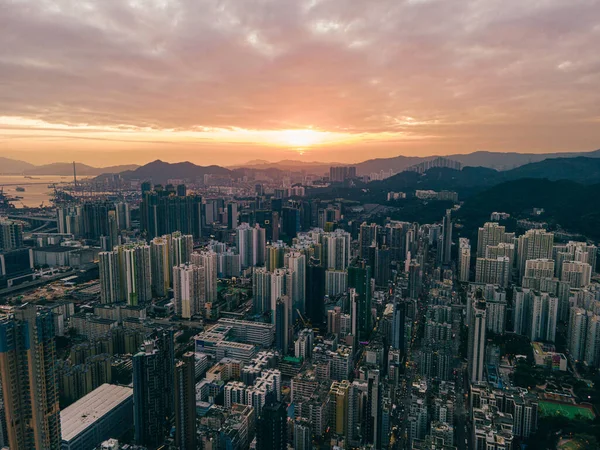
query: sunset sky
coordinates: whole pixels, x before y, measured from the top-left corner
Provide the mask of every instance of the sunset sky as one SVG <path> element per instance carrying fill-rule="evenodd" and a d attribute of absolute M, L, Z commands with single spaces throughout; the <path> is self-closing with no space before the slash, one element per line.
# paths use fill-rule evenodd
<path fill-rule="evenodd" d="M 588 151 L 600 148 L 600 0 L 22 0 L 0 0 L 0 155 L 40 164 L 74 160 L 98 166 L 163 160 L 228 165 L 256 159 L 276 160 L 286 159 L 352 162 L 378 157 L 465 153 L 478 150 L 533 152 Z"/>

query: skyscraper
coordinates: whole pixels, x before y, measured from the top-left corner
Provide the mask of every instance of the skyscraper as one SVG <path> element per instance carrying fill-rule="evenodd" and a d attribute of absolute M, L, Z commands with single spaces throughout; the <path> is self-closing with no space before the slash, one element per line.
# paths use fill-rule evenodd
<path fill-rule="evenodd" d="M 174 344 L 172 332 L 165 330 L 156 330 L 150 339 L 144 342 L 143 350 L 133 356 L 133 377 L 135 442 L 139 445 L 155 448 L 163 443 L 168 431 L 169 421 L 173 414 L 174 402 Z"/>
<path fill-rule="evenodd" d="M 517 265 L 519 270 L 519 275 L 522 277 L 525 271 L 526 261 L 532 259 L 552 259 L 553 253 L 554 234 L 542 229 L 533 229 L 526 232 L 526 233 L 518 238 L 518 261 Z"/>
<path fill-rule="evenodd" d="M 377 248 L 375 251 L 375 274 L 374 279 L 377 286 L 386 287 L 391 278 L 391 252 L 387 246 L 383 246 L 382 248 Z"/>
<path fill-rule="evenodd" d="M 193 236 L 184 234 L 180 232 L 175 232 L 165 237 L 170 243 L 169 245 L 171 253 L 170 262 L 170 267 L 189 263 L 191 260 L 191 255 L 193 251 Z"/>
<path fill-rule="evenodd" d="M 358 337 L 359 341 L 367 341 L 373 328 L 372 323 L 371 300 L 372 293 L 371 288 L 371 270 L 370 266 L 362 264 L 361 266 L 351 266 L 348 270 L 348 286 L 355 290 L 357 311 L 356 312 L 356 321 Z"/>
<path fill-rule="evenodd" d="M 442 263 L 446 265 L 450 264 L 451 259 L 452 237 L 452 228 L 451 209 L 447 209 L 443 221 L 443 236 L 442 259 Z"/>
<path fill-rule="evenodd" d="M 115 246 L 120 245 L 120 237 L 117 219 L 115 211 L 108 211 L 108 237 L 109 247 L 105 250 L 113 250 Z"/>
<path fill-rule="evenodd" d="M 114 251 L 107 252 L 99 252 L 99 274 L 101 293 L 101 303 L 106 304 L 115 303 L 121 301 L 120 269 L 118 252 Z"/>
<path fill-rule="evenodd" d="M 478 232 L 477 251 L 477 257 L 486 257 L 486 250 L 488 246 L 494 246 L 500 243 L 512 243 L 514 239 L 514 233 L 506 233 L 504 226 L 500 226 L 497 222 L 488 222 L 484 224 L 484 226 L 479 228 Z"/>
<path fill-rule="evenodd" d="M 534 293 L 532 300 L 532 308 L 531 317 L 532 321 L 530 338 L 533 342 L 537 340 L 554 342 L 558 320 L 558 298 L 547 293 Z"/>
<path fill-rule="evenodd" d="M 119 202 L 114 204 L 115 208 L 117 223 L 118 228 L 120 231 L 125 230 L 130 228 L 130 212 L 128 203 L 123 202 Z"/>
<path fill-rule="evenodd" d="M 229 230 L 233 230 L 237 228 L 238 224 L 238 207 L 237 203 L 233 202 L 231 202 L 227 204 L 227 212 L 228 228 Z"/>
<path fill-rule="evenodd" d="M 236 230 L 236 245 L 240 258 L 242 269 L 255 266 L 261 266 L 265 264 L 266 242 L 266 237 L 265 230 L 259 226 L 252 227 L 247 223 L 242 223 Z"/>
<path fill-rule="evenodd" d="M 203 268 L 197 266 L 193 264 L 183 264 L 173 267 L 173 300 L 176 314 L 184 318 L 188 319 L 195 315 L 200 313 L 201 309 L 204 304 L 204 287 L 205 283 L 204 278 L 205 274 Z"/>
<path fill-rule="evenodd" d="M 175 366 L 175 374 L 174 378 L 175 384 L 175 442 L 178 448 L 184 450 L 196 450 L 196 403 L 195 380 L 195 354 L 192 352 L 187 352 Z"/>
<path fill-rule="evenodd" d="M 406 310 L 406 304 L 407 303 L 398 298 L 394 298 L 394 310 L 392 318 L 391 339 L 391 347 L 399 350 L 404 354 L 405 348 L 405 332 Z"/>
<path fill-rule="evenodd" d="M 118 247 L 120 271 L 121 293 L 121 298 L 126 300 L 129 305 L 140 305 L 150 301 L 152 299 L 151 278 L 151 269 L 150 246 L 143 244 L 130 244 Z"/>
<path fill-rule="evenodd" d="M 150 242 L 151 258 L 151 274 L 153 295 L 159 297 L 163 297 L 167 296 L 169 287 L 171 284 L 171 277 L 170 254 L 169 241 L 165 236 L 155 238 Z"/>
<path fill-rule="evenodd" d="M 311 258 L 307 266 L 306 287 L 306 316 L 310 319 L 312 324 L 317 327 L 324 322 L 325 316 L 325 307 L 324 303 L 325 291 L 325 268 L 320 265 L 318 260 Z"/>
<path fill-rule="evenodd" d="M 140 205 L 140 221 L 141 229 L 150 239 L 159 236 L 179 231 L 183 233 L 192 235 L 194 238 L 199 239 L 202 233 L 202 197 L 196 195 L 178 196 L 173 192 L 161 190 L 156 186 L 154 191 L 147 192 L 143 194 L 143 199 Z"/>
<path fill-rule="evenodd" d="M 289 299 L 285 296 L 278 298 L 275 304 L 274 316 L 275 330 L 275 348 L 280 351 L 283 355 L 287 354 L 289 343 L 288 334 L 289 336 L 289 324 L 288 319 L 290 315 L 288 311 Z"/>
<path fill-rule="evenodd" d="M 469 282 L 470 271 L 471 249 L 469 239 L 465 238 L 459 238 L 459 259 L 460 257 L 459 280 L 462 282 Z"/>
<path fill-rule="evenodd" d="M 23 244 L 23 227 L 22 223 L 10 220 L 0 220 L 0 249 L 5 251 L 20 248 Z"/>
<path fill-rule="evenodd" d="M 284 403 L 280 402 L 269 402 L 262 407 L 261 415 L 259 418 L 257 426 L 257 449 L 282 450 L 287 450 L 287 411 Z"/>
<path fill-rule="evenodd" d="M 292 251 L 285 255 L 286 266 L 291 274 L 291 283 L 288 283 L 286 287 L 286 294 L 291 298 L 293 311 L 292 312 L 292 322 L 294 322 L 298 315 L 297 311 L 304 314 L 306 310 L 305 304 L 306 300 L 306 256 L 300 252 L 296 251 Z"/>
<path fill-rule="evenodd" d="M 253 280 L 252 284 L 253 290 L 253 309 L 256 314 L 263 314 L 271 310 L 271 273 L 265 268 L 256 268 L 253 273 Z"/>
<path fill-rule="evenodd" d="M 475 279 L 475 283 L 493 284 L 497 284 L 502 287 L 507 287 L 510 279 L 510 259 L 507 257 L 499 257 L 495 258 L 477 258 L 476 262 Z"/>
<path fill-rule="evenodd" d="M 54 322 L 52 313 L 45 310 L 37 312 L 35 305 L 27 304 L 15 309 L 10 316 L 0 321 L 0 370 L 8 447 L 12 449 L 59 450 L 61 446 L 61 431 L 58 384 L 57 379 Z"/>
<path fill-rule="evenodd" d="M 484 299 L 473 300 L 471 321 L 469 325 L 468 346 L 468 368 L 469 378 L 471 382 L 475 382 L 482 381 L 485 361 L 485 347 L 486 325 L 486 305 Z"/>
<path fill-rule="evenodd" d="M 204 273 L 203 276 L 203 303 L 207 302 L 211 303 L 217 301 L 217 269 L 218 261 L 217 254 L 213 251 L 201 251 L 192 253 L 191 258 L 191 262 L 202 269 Z"/>

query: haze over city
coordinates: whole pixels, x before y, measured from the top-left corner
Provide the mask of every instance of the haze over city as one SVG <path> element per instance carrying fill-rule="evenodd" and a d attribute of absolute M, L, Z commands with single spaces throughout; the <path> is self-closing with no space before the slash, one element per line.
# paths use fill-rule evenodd
<path fill-rule="evenodd" d="M 235 1 L 87 1 L 48 0 L 4 2 L 0 20 L 0 66 L 0 155 L 39 164 L 75 160 L 94 165 L 143 164 L 157 158 L 173 162 L 187 160 L 200 164 L 236 165 L 255 158 L 273 161 L 285 159 L 356 162 L 372 157 L 442 155 L 480 150 L 530 152 L 588 151 L 597 148 L 600 140 L 600 103 L 599 76 L 600 6 L 596 0 L 494 1 L 377 0 Z"/>
<path fill-rule="evenodd" d="M 0 0 L 0 450 L 600 450 L 600 0 Z"/>

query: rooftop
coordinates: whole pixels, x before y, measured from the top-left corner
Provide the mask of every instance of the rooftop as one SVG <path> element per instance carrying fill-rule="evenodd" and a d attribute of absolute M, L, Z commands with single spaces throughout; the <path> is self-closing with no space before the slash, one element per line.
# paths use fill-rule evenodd
<path fill-rule="evenodd" d="M 117 406 L 128 399 L 133 396 L 133 389 L 128 387 L 106 384 L 104 384 L 83 397 L 73 404 L 61 411 L 61 421 L 62 437 L 63 441 L 69 441 L 76 437 Z"/>

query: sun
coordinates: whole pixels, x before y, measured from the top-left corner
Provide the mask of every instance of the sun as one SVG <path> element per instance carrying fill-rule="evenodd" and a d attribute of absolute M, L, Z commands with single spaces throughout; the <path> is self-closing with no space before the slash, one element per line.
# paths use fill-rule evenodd
<path fill-rule="evenodd" d="M 282 144 L 294 147 L 308 147 L 325 142 L 327 133 L 309 129 L 290 129 L 288 130 L 283 130 L 279 131 Z"/>

